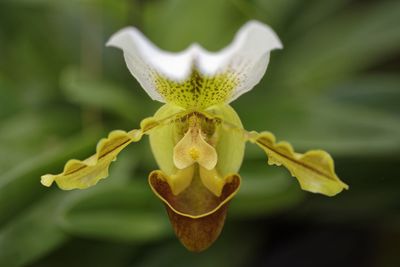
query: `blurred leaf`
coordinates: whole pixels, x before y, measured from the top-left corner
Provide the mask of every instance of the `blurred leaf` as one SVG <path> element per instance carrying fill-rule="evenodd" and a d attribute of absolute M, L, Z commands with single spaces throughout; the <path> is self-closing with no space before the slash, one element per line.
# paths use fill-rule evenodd
<path fill-rule="evenodd" d="M 306 32 L 311 28 L 316 26 L 319 23 L 324 21 L 340 12 L 344 9 L 349 7 L 349 4 L 353 1 L 349 0 L 339 0 L 329 1 L 309 0 L 307 1 L 299 1 L 303 5 L 296 5 L 297 9 L 291 11 L 297 12 L 294 14 L 293 19 L 288 22 L 288 31 L 290 32 L 285 32 L 285 37 L 288 38 L 288 37 L 292 38 L 291 33 L 295 34 L 302 35 Z M 289 18 L 287 13 L 284 19 Z M 275 0 L 275 2 L 280 2 L 279 0 Z M 289 2 L 297 2 L 295 1 L 286 1 Z M 272 2 L 270 1 L 264 1 L 267 2 Z M 294 36 L 297 37 L 302 37 L 300 36 Z"/>
<path fill-rule="evenodd" d="M 10 169 L 16 162 L 24 161 L 36 156 L 39 150 L 49 143 L 53 143 L 60 139 L 65 138 L 78 130 L 80 126 L 80 117 L 76 110 L 55 108 L 50 112 L 19 112 L 2 120 L 0 127 L 0 146 L 3 148 L 0 151 L 0 172 L 4 173 Z"/>
<path fill-rule="evenodd" d="M 287 23 L 290 18 L 298 12 L 298 8 L 300 7 L 300 3 L 304 5 L 304 1 L 302 0 L 253 0 L 256 10 L 257 14 L 257 19 L 262 20 L 271 25 L 275 29 L 279 29 L 283 27 L 285 22 Z M 242 2 L 246 2 L 246 0 L 239 0 Z M 240 1 L 238 0 L 232 0 L 235 1 Z"/>
<path fill-rule="evenodd" d="M 110 185 L 116 186 L 117 185 L 125 185 L 134 178 L 139 178 L 139 180 L 145 180 L 146 177 L 134 177 L 133 173 L 135 172 L 138 167 L 139 163 L 139 159 L 143 153 L 143 149 L 139 144 L 133 144 L 127 147 L 118 157 L 116 162 L 111 165 L 110 170 L 110 178 L 107 182 L 107 186 Z M 100 183 L 95 187 L 101 186 L 102 183 Z"/>
<path fill-rule="evenodd" d="M 400 76 L 397 74 L 386 73 L 388 74 L 370 74 L 363 76 L 357 77 L 338 85 L 329 93 L 327 97 L 331 98 L 333 102 L 360 107 L 366 107 L 381 113 L 396 116 L 400 116 Z"/>
<path fill-rule="evenodd" d="M 224 230 L 220 237 L 212 246 L 202 253 L 193 253 L 188 251 L 175 239 L 167 243 L 143 252 L 141 259 L 135 262 L 134 266 L 159 267 L 189 266 L 198 267 L 210 266 L 229 267 L 235 267 L 246 266 L 254 256 L 254 251 L 259 242 L 258 238 L 262 232 L 255 228 L 249 228 L 239 227 L 232 225 L 232 222 L 228 222 Z"/>
<path fill-rule="evenodd" d="M 375 154 L 375 156 L 400 153 L 400 125 L 398 120 L 394 117 L 364 108 L 354 108 L 350 106 L 340 105 L 330 105 L 321 101 L 320 105 L 315 105 L 314 108 L 319 112 L 298 130 L 291 140 L 302 148 L 306 147 L 321 148 L 326 149 L 337 156 L 365 156 Z M 301 127 L 300 123 L 296 125 Z"/>
<path fill-rule="evenodd" d="M 30 204 L 48 189 L 43 187 L 40 183 L 40 176 L 47 172 L 57 171 L 67 159 L 71 157 L 76 157 L 88 151 L 89 147 L 92 149 L 100 134 L 91 132 L 76 136 L 55 147 L 42 148 L 42 153 L 38 152 L 36 156 L 27 160 L 20 162 L 1 175 L 0 184 L 0 225 L 22 210 L 22 209 Z"/>
<path fill-rule="evenodd" d="M 167 216 L 161 204 L 154 198 L 150 200 L 153 197 L 147 183 L 131 183 L 126 185 L 114 187 L 109 186 L 100 191 L 92 191 L 92 194 L 82 194 L 72 199 L 63 206 L 59 224 L 65 230 L 73 234 L 81 236 L 111 240 L 115 241 L 146 242 L 163 238 L 171 234 L 172 232 Z"/>
<path fill-rule="evenodd" d="M 2 0 L 6 3 L 10 3 L 23 6 L 30 6 L 28 5 L 37 6 L 52 6 L 63 5 L 67 6 L 68 5 L 87 4 L 93 4 L 100 1 L 94 0 L 73 0 L 62 2 L 56 4 L 56 2 L 49 0 Z"/>
<path fill-rule="evenodd" d="M 241 116 L 247 130 L 268 130 L 275 134 L 278 140 L 286 140 L 291 142 L 298 151 L 303 151 L 311 149 L 324 149 L 336 156 L 364 156 L 372 154 L 380 155 L 400 153 L 400 125 L 398 115 L 391 113 L 387 113 L 369 108 L 367 103 L 360 104 L 362 99 L 355 105 L 334 100 L 327 97 L 313 98 L 294 98 L 280 96 L 278 101 L 269 101 L 267 106 L 263 99 L 254 93 L 243 98 L 237 107 L 238 112 Z M 262 107 L 262 111 L 258 108 L 249 109 L 248 106 Z M 279 97 L 270 95 L 271 100 Z M 260 117 L 260 114 L 266 114 L 266 116 Z M 271 117 L 267 114 L 277 114 Z M 255 154 L 247 154 L 251 157 Z M 384 93 L 379 95 L 383 97 Z"/>
<path fill-rule="evenodd" d="M 131 121 L 136 120 L 138 115 L 142 115 L 146 109 L 144 105 L 136 99 L 132 93 L 117 86 L 103 81 L 85 78 L 78 74 L 77 69 L 72 68 L 65 70 L 61 78 L 61 85 L 66 95 L 70 100 L 83 106 L 94 107 L 107 110 L 127 119 Z"/>
<path fill-rule="evenodd" d="M 59 135 L 63 136 L 67 136 L 76 131 L 79 130 L 80 122 L 81 121 L 79 115 L 75 110 L 61 108 L 55 109 L 49 108 L 52 112 L 29 112 L 31 113 L 23 112 L 17 113 L 2 120 L 2 124 L 0 126 L 0 142 L 11 143 L 14 145 L 21 144 L 35 146 L 36 142 L 40 142 L 44 135 L 48 136 L 55 136 Z M 64 122 L 68 120 L 68 124 Z"/>
<path fill-rule="evenodd" d="M 57 209 L 64 197 L 60 194 L 50 194 L 38 202 L 28 210 L 23 213 L 14 220 L 0 229 L 0 266 L 14 267 L 25 266 L 50 252 L 61 245 L 68 239 L 63 232 L 59 229 L 55 223 L 55 219 L 57 216 Z M 9 199 L 7 203 L 12 203 Z"/>
<path fill-rule="evenodd" d="M 399 158 L 387 159 L 389 158 L 372 156 L 368 158 L 347 158 L 337 161 L 337 165 L 339 172 L 350 185 L 350 190 L 339 195 L 333 199 L 325 198 L 318 195 L 309 195 L 310 199 L 303 205 L 297 208 L 293 213 L 294 216 L 305 221 L 313 221 L 327 223 L 355 223 L 359 226 L 363 225 L 388 226 L 395 217 L 400 215 L 399 209 L 398 192 L 400 185 L 400 180 L 393 174 L 397 172 L 399 164 Z"/>
<path fill-rule="evenodd" d="M 185 48 L 194 42 L 198 42 L 207 49 L 212 50 L 218 50 L 227 45 L 231 40 L 236 30 L 247 20 L 229 0 L 222 0 L 218 1 L 212 0 L 195 1 L 177 0 L 168 0 L 166 1 L 146 1 L 144 6 L 143 21 L 144 31 L 156 45 L 167 50 L 178 51 Z"/>
<path fill-rule="evenodd" d="M 303 93 L 325 88 L 357 71 L 365 69 L 374 64 L 390 59 L 393 54 L 400 52 L 400 31 L 394 26 L 400 24 L 400 1 L 374 1 L 365 6 L 361 6 L 356 9 L 352 9 L 347 12 L 341 12 L 340 15 L 334 16 L 317 25 L 306 33 L 299 34 L 299 39 L 288 40 L 279 60 L 275 64 L 274 70 L 277 71 L 274 78 L 279 81 L 294 92 L 299 92 Z"/>
<path fill-rule="evenodd" d="M 19 106 L 20 106 L 20 102 L 18 98 L 18 94 L 13 90 L 11 89 L 12 85 L 4 79 L 2 78 L 2 74 L 0 70 L 0 72 L 0 107 L 1 107 L 0 118 L 1 119 L 5 118 L 10 115 L 17 111 Z"/>
<path fill-rule="evenodd" d="M 63 246 L 56 250 L 47 257 L 29 266 L 30 267 L 86 267 L 90 266 L 101 267 L 126 267 L 128 262 L 132 261 L 131 259 L 135 257 L 140 251 L 137 246 L 130 244 L 106 242 L 99 242 L 98 240 L 76 239 L 71 238 L 69 242 L 66 242 Z"/>
<path fill-rule="evenodd" d="M 298 204 L 303 200 L 305 193 L 301 190 L 299 185 L 295 178 L 291 177 L 289 173 L 283 168 L 269 165 L 264 161 L 244 162 L 243 166 L 240 172 L 242 179 L 242 184 L 239 192 L 230 205 L 228 217 L 231 215 L 235 218 L 247 218 L 265 216 L 286 210 Z"/>
<path fill-rule="evenodd" d="M 377 253 L 376 251 L 377 256 L 375 261 L 377 266 L 384 267 L 389 267 L 393 266 L 393 263 L 398 263 L 399 258 L 398 255 L 397 245 L 400 241 L 400 232 L 395 230 L 389 229 L 382 229 L 380 234 L 377 240 L 378 245 L 377 246 Z M 397 220 L 397 225 L 400 225 L 398 218 Z"/>

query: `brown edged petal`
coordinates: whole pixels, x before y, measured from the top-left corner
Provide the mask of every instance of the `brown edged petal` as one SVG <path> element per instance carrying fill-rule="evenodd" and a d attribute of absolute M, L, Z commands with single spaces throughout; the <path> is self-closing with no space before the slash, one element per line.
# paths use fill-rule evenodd
<path fill-rule="evenodd" d="M 100 140 L 97 145 L 95 154 L 84 160 L 80 160 L 74 159 L 70 160 L 65 164 L 63 172 L 58 174 L 47 174 L 41 176 L 41 183 L 45 186 L 50 187 L 55 182 L 62 190 L 83 189 L 96 185 L 98 181 L 107 177 L 110 164 L 115 161 L 119 153 L 127 146 L 131 143 L 140 141 L 144 134 L 170 119 L 170 117 L 157 121 L 150 117 L 141 121 L 141 129 L 135 129 L 128 132 L 119 130 L 116 130 L 109 133 L 108 137 Z"/>
<path fill-rule="evenodd" d="M 108 175 L 108 170 L 110 165 L 121 151 L 132 142 L 136 142 L 140 140 L 143 134 L 142 130 L 133 130 L 129 132 L 118 130 L 110 132 L 107 138 L 100 140 L 97 146 L 96 154 L 82 161 L 74 159 L 70 160 L 65 164 L 63 172 L 55 175 L 51 174 L 46 174 L 41 177 L 41 183 L 48 187 L 55 181 L 60 188 L 64 190 L 79 189 L 84 189 L 94 185 L 100 180 L 106 178 Z"/>
<path fill-rule="evenodd" d="M 304 154 L 297 153 L 289 143 L 284 141 L 277 143 L 275 137 L 272 133 L 268 132 L 256 133 L 258 132 L 250 132 L 250 141 L 257 144 L 259 146 L 265 151 L 268 157 L 268 164 L 278 166 L 282 165 L 290 171 L 291 175 L 297 178 L 302 189 L 310 192 L 319 193 L 329 196 L 333 196 L 339 193 L 344 189 L 349 189 L 348 185 L 341 181 L 335 172 L 333 159 L 328 153 L 322 150 L 312 150 L 308 151 Z"/>
<path fill-rule="evenodd" d="M 218 237 L 223 227 L 229 202 L 237 192 L 240 186 L 241 177 L 235 174 L 225 177 L 226 182 L 223 188 L 220 196 L 216 196 L 203 185 L 200 179 L 198 170 L 196 171 L 191 183 L 187 188 L 178 195 L 174 195 L 168 183 L 165 175 L 160 171 L 153 171 L 149 176 L 149 183 L 153 191 L 165 204 L 170 221 L 177 236 L 183 245 L 190 251 L 199 252 L 208 248 Z"/>

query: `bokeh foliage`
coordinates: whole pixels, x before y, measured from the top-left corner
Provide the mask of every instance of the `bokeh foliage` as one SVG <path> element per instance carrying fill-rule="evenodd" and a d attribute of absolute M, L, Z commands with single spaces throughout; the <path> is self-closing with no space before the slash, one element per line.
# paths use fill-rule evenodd
<path fill-rule="evenodd" d="M 371 1 L 331 0 L 195 0 L 78 0 L 64 1 L 42 0 L 1 0 L 0 8 L 0 266 L 248 266 L 255 265 L 282 266 L 357 266 L 395 266 L 400 264 L 400 182 L 398 168 L 400 164 L 400 2 L 395 0 Z M 111 168 L 111 176 L 95 187 L 84 191 L 62 192 L 56 188 L 48 189 L 39 184 L 40 174 L 59 171 L 68 158 L 84 158 L 93 153 L 97 140 L 113 129 L 131 129 L 137 127 L 140 119 L 155 112 L 159 104 L 151 101 L 127 70 L 120 51 L 103 47 L 107 38 L 118 29 L 128 25 L 135 25 L 162 48 L 178 52 L 195 40 L 214 52 L 228 44 L 239 27 L 248 19 L 258 19 L 271 25 L 282 39 L 285 49 L 273 52 L 267 75 L 256 88 L 233 103 L 247 129 L 273 131 L 279 139 L 290 140 L 299 152 L 318 147 L 330 151 L 336 160 L 337 174 L 350 185 L 350 190 L 332 198 L 302 192 L 293 178 L 285 170 L 265 165 L 264 153 L 250 146 L 242 170 L 243 186 L 231 205 L 226 227 L 219 241 L 204 254 L 196 255 L 185 251 L 174 237 L 163 207 L 147 187 L 147 173 L 157 168 L 146 142 L 131 145 Z"/>

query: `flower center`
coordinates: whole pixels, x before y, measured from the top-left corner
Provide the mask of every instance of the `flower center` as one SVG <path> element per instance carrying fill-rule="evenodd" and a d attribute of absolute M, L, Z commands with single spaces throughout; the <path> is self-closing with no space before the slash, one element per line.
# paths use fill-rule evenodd
<path fill-rule="evenodd" d="M 192 182 L 192 172 L 196 169 L 199 174 L 200 179 L 203 185 L 216 196 L 220 196 L 225 181 L 220 177 L 215 169 L 218 160 L 218 156 L 215 148 L 206 141 L 207 136 L 202 130 L 201 124 L 206 128 L 208 128 L 202 124 L 202 119 L 194 114 L 188 118 L 188 128 L 186 132 L 179 142 L 175 145 L 173 153 L 173 160 L 175 165 L 179 170 L 176 175 L 170 178 L 170 182 L 174 185 L 173 190 L 174 194 L 178 194 L 184 190 Z M 186 172 L 191 172 L 191 176 L 187 176 Z M 199 166 L 199 169 L 195 164 L 196 162 Z"/>
<path fill-rule="evenodd" d="M 175 166 L 179 169 L 184 169 L 196 163 L 208 170 L 212 170 L 216 166 L 217 162 L 217 154 L 215 148 L 208 143 L 206 141 L 197 123 L 193 125 L 190 125 L 188 130 L 180 141 L 176 145 L 174 148 L 173 158 Z"/>

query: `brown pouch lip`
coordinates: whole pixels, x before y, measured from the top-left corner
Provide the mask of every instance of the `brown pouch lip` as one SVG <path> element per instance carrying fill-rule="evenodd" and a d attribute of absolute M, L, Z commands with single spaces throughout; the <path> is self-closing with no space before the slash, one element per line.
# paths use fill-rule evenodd
<path fill-rule="evenodd" d="M 197 219 L 205 217 L 211 215 L 217 211 L 226 204 L 233 198 L 240 188 L 241 180 L 240 175 L 236 174 L 227 175 L 225 179 L 226 182 L 222 190 L 221 196 L 219 197 L 220 201 L 218 205 L 206 212 L 199 214 L 190 214 L 186 212 L 180 211 L 170 203 L 173 201 L 168 201 L 164 196 L 170 197 L 174 197 L 174 196 L 167 182 L 164 178 L 163 171 L 157 170 L 150 173 L 148 180 L 150 186 L 152 190 L 158 198 L 166 204 L 173 212 L 182 216 L 187 217 L 193 219 Z M 164 192 L 160 192 L 156 188 L 164 190 Z"/>
<path fill-rule="evenodd" d="M 241 180 L 240 176 L 236 174 L 230 175 L 226 177 L 226 183 L 223 188 L 221 196 L 218 199 L 219 203 L 209 210 L 200 214 L 188 214 L 187 212 L 179 211 L 173 204 L 173 200 L 177 197 L 173 195 L 168 183 L 164 178 L 164 174 L 160 171 L 153 171 L 149 176 L 149 184 L 154 193 L 164 202 L 170 221 L 177 236 L 181 242 L 189 251 L 196 252 L 200 252 L 208 248 L 217 239 L 223 228 L 229 202 L 239 189 Z"/>

